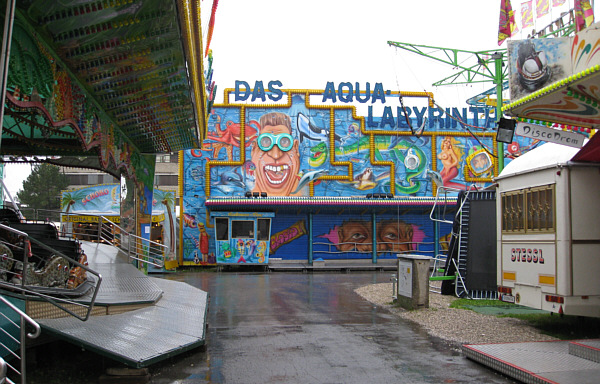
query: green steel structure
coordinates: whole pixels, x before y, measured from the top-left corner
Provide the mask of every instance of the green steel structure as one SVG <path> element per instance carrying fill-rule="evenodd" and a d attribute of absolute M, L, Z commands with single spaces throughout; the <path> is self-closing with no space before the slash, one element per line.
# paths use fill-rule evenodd
<path fill-rule="evenodd" d="M 506 49 L 489 50 L 481 51 L 471 51 L 422 45 L 418 45 L 400 42 L 388 41 L 388 45 L 406 50 L 442 63 L 450 65 L 457 70 L 454 74 L 431 84 L 434 86 L 468 84 L 488 82 L 493 82 L 496 87 L 497 102 L 496 103 L 496 114 L 498 120 L 502 115 L 501 109 L 502 105 L 502 92 L 505 81 L 508 77 L 508 66 L 502 64 L 506 57 Z M 498 170 L 502 170 L 504 165 L 503 156 L 498 156 Z M 498 153 L 502 154 L 504 151 L 502 143 L 498 142 Z M 475 59 L 475 64 L 464 65 L 470 60 L 471 64 Z"/>
<path fill-rule="evenodd" d="M 441 86 L 492 82 L 495 86 L 495 92 L 497 96 L 496 107 L 496 115 L 498 120 L 502 115 L 502 91 L 508 87 L 508 67 L 505 63 L 507 59 L 507 49 L 499 49 L 476 51 L 472 51 L 399 42 L 387 41 L 388 45 L 408 51 L 451 66 L 456 70 L 453 74 L 433 83 L 432 86 Z M 575 30 L 574 19 L 570 13 L 565 13 L 535 35 L 535 37 L 544 38 L 566 36 L 573 34 Z M 504 156 L 498 156 L 498 163 L 499 172 L 504 168 Z M 498 153 L 502 154 L 504 152 L 502 143 L 498 141 Z"/>

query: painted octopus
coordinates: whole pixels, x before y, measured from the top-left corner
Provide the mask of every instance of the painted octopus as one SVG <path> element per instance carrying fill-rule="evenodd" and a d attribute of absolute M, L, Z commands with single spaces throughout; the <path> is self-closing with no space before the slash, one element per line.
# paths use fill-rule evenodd
<path fill-rule="evenodd" d="M 232 161 L 233 157 L 233 148 L 235 147 L 239 148 L 241 139 L 241 124 L 230 121 L 226 121 L 226 129 L 221 129 L 221 116 L 217 115 L 213 115 L 218 121 L 215 123 L 216 135 L 212 132 L 207 133 L 207 139 L 215 141 L 212 145 L 213 152 L 212 157 L 217 158 L 220 151 L 224 148 L 226 149 L 227 157 L 228 161 Z M 255 140 L 257 133 L 260 129 L 259 122 L 252 120 L 245 125 L 245 147 L 247 147 Z"/>

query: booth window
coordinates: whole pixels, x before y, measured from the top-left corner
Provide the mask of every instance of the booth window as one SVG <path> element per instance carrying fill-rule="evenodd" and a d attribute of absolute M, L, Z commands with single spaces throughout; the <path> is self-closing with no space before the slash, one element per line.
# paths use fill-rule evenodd
<path fill-rule="evenodd" d="M 232 220 L 232 238 L 254 238 L 254 220 Z"/>
<path fill-rule="evenodd" d="M 215 220 L 216 234 L 216 240 L 223 241 L 224 241 L 228 240 L 229 224 L 229 219 L 227 218 L 216 218 Z"/>
<path fill-rule="evenodd" d="M 258 221 L 257 226 L 258 226 L 257 231 L 257 240 L 260 241 L 266 241 L 269 239 L 270 225 L 270 219 L 259 218 L 257 221 Z"/>

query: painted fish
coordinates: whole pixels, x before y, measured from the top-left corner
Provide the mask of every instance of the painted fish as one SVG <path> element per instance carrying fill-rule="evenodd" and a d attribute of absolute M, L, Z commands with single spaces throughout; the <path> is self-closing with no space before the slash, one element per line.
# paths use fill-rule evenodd
<path fill-rule="evenodd" d="M 183 216 L 184 221 L 184 225 L 191 228 L 197 228 L 197 222 L 195 216 L 184 213 Z"/>

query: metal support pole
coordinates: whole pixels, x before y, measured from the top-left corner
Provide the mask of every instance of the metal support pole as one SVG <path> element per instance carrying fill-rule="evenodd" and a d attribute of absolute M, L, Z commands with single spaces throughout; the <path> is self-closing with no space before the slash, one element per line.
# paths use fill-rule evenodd
<path fill-rule="evenodd" d="M 102 240 L 102 228 L 104 221 L 103 222 L 103 217 L 98 217 L 97 228 L 97 240 L 99 244 Z"/>
<path fill-rule="evenodd" d="M 20 351 L 20 365 L 21 379 L 21 383 L 27 383 L 26 372 L 26 349 L 27 333 L 26 328 L 28 324 L 24 316 L 20 316 L 20 347 L 19 345 Z"/>
<path fill-rule="evenodd" d="M 128 233 L 128 245 L 127 249 L 128 257 L 128 262 L 131 263 L 131 254 L 132 256 L 131 247 L 131 238 Z M 136 261 L 136 269 L 137 267 L 137 259 Z"/>
<path fill-rule="evenodd" d="M 435 238 L 434 243 L 434 259 L 435 257 L 436 259 L 440 252 L 440 238 L 439 217 L 439 212 L 436 210 L 434 213 L 436 220 L 433 221 L 433 230 Z"/>
<path fill-rule="evenodd" d="M 503 64 L 502 53 L 496 53 L 492 56 L 495 61 L 495 71 L 494 82 L 496 85 L 497 102 L 496 103 L 496 122 L 497 124 L 502 116 L 502 107 L 503 101 L 502 95 L 503 89 L 502 68 Z M 504 167 L 504 144 L 501 142 L 497 142 L 498 162 L 498 174 L 502 171 Z"/>
<path fill-rule="evenodd" d="M 313 213 L 309 211 L 308 216 L 308 245 L 309 249 L 308 256 L 308 261 L 309 265 L 313 265 Z"/>
<path fill-rule="evenodd" d="M 377 245 L 376 218 L 376 214 L 374 211 L 372 214 L 372 262 L 373 264 L 377 264 Z"/>
<path fill-rule="evenodd" d="M 0 59 L 0 76 L 1 80 L 0 89 L 0 107 L 0 148 L 1 146 L 1 142 L 5 100 L 8 74 L 9 60 L 13 26 L 15 13 L 15 6 L 16 0 L 9 0 L 7 1 L 2 44 L 2 49 Z"/>

